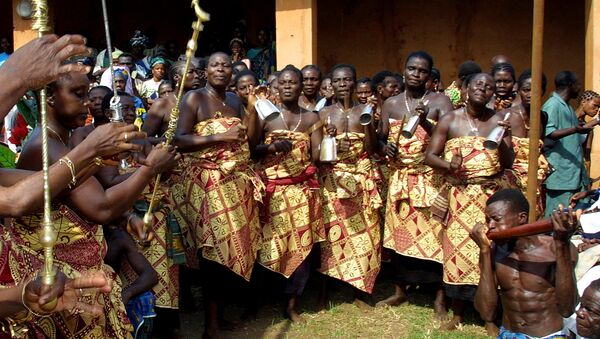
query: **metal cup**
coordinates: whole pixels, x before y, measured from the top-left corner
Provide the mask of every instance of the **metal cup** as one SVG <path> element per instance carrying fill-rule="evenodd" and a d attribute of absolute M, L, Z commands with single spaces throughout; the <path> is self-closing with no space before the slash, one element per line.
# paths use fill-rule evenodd
<path fill-rule="evenodd" d="M 504 135 L 505 128 L 501 126 L 496 126 L 490 133 L 487 138 L 483 143 L 484 147 L 490 150 L 494 150 L 498 148 L 500 143 L 501 142 Z"/>
<path fill-rule="evenodd" d="M 267 99 L 258 99 L 255 104 L 255 107 L 260 119 L 263 120 L 269 120 L 277 118 L 281 113 L 278 107 L 273 104 L 272 102 Z"/>
<path fill-rule="evenodd" d="M 112 112 L 111 116 L 109 120 L 112 122 L 123 122 L 124 120 L 122 110 L 122 106 L 120 100 L 120 96 L 116 95 L 111 98 L 110 103 L 110 109 Z"/>
<path fill-rule="evenodd" d="M 327 99 L 325 98 L 321 98 L 316 104 L 314 110 L 314 111 L 318 112 L 323 108 L 324 108 L 327 102 Z"/>
<path fill-rule="evenodd" d="M 490 133 L 486 139 L 483 144 L 486 149 L 493 150 L 497 149 L 504 135 L 505 129 L 505 127 L 501 126 L 496 126 Z M 507 121 L 510 117 L 510 112 L 505 115 L 503 121 Z"/>
<path fill-rule="evenodd" d="M 420 116 L 418 115 L 414 115 L 409 118 L 408 119 L 401 132 L 401 134 L 404 138 L 411 139 L 414 134 L 420 122 Z"/>
<path fill-rule="evenodd" d="M 371 104 L 367 104 L 363 109 L 359 118 L 359 120 L 360 124 L 364 126 L 370 124 L 372 120 L 373 111 L 373 107 Z"/>
<path fill-rule="evenodd" d="M 320 162 L 333 162 L 337 161 L 337 143 L 335 138 L 329 135 L 324 136 L 320 145 L 320 154 L 319 158 Z"/>

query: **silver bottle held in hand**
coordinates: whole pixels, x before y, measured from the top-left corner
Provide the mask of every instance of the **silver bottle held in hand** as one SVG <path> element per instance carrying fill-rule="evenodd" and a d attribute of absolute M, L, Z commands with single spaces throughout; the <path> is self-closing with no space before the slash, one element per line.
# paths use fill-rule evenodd
<path fill-rule="evenodd" d="M 373 107 L 374 106 L 369 103 L 364 106 L 364 107 L 359 118 L 359 121 L 361 125 L 365 126 L 370 124 L 373 118 Z"/>
<path fill-rule="evenodd" d="M 327 103 L 327 99 L 323 97 L 316 103 L 314 110 L 316 112 L 318 112 L 325 107 L 326 103 Z"/>
<path fill-rule="evenodd" d="M 328 134 L 324 136 L 320 145 L 320 154 L 319 158 L 320 162 L 333 162 L 337 161 L 337 145 L 336 138 Z M 329 116 L 327 120 L 327 125 L 329 125 L 331 120 Z"/>
<path fill-rule="evenodd" d="M 501 141 L 502 141 L 506 128 L 503 126 L 497 126 L 492 130 L 483 144 L 485 148 L 490 150 L 494 150 L 498 148 Z M 503 120 L 503 121 L 507 121 L 510 117 L 510 112 L 508 112 L 505 116 Z"/>
<path fill-rule="evenodd" d="M 281 113 L 280 109 L 270 101 L 267 99 L 259 99 L 255 102 L 255 108 L 257 112 L 260 119 L 263 120 L 272 120 L 278 118 Z"/>
<path fill-rule="evenodd" d="M 415 114 L 408 118 L 401 132 L 401 134 L 404 138 L 411 139 L 414 134 L 419 124 L 421 119 L 421 115 L 419 114 Z M 424 108 L 425 109 L 429 101 L 430 100 L 426 100 L 424 101 L 420 101 L 417 107 L 422 104 Z"/>

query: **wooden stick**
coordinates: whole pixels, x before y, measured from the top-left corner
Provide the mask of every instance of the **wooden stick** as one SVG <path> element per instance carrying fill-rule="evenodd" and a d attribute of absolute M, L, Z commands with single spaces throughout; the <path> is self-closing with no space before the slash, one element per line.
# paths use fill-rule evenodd
<path fill-rule="evenodd" d="M 495 240 L 527 236 L 538 234 L 546 233 L 552 231 L 553 227 L 551 218 L 547 218 L 531 223 L 522 225 L 505 230 L 494 232 L 488 232 L 487 237 L 491 240 Z"/>
<path fill-rule="evenodd" d="M 541 87 L 541 83 L 543 52 L 544 16 L 544 0 L 534 0 L 533 17 L 532 57 L 532 91 L 530 113 L 529 148 L 528 169 L 528 177 L 527 198 L 531 207 L 529 213 L 529 222 L 532 223 L 536 220 L 536 209 L 538 181 L 537 177 L 539 152 L 540 128 L 541 96 L 542 96 Z"/>

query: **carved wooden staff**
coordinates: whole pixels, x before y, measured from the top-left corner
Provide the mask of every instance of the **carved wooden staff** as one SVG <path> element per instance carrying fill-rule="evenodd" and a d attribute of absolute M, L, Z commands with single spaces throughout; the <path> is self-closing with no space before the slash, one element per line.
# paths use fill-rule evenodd
<path fill-rule="evenodd" d="M 49 181 L 48 133 L 48 122 L 46 106 L 47 95 L 45 87 L 40 90 L 41 133 L 42 131 L 42 162 L 44 198 L 43 215 L 42 227 L 39 234 L 40 239 L 44 252 L 44 261 L 41 274 L 43 284 L 50 286 L 54 285 L 56 278 L 56 270 L 54 266 L 54 253 L 53 249 L 56 241 L 56 233 L 53 226 L 51 215 L 51 195 Z M 50 31 L 48 24 L 48 6 L 46 0 L 34 0 L 33 5 L 34 9 L 32 29 L 38 30 L 38 37 L 42 37 L 46 33 Z M 50 311 L 55 308 L 57 301 L 56 298 L 41 307 Z"/>
<path fill-rule="evenodd" d="M 184 85 L 186 77 L 191 61 L 194 56 L 197 49 L 197 41 L 200 33 L 203 29 L 203 22 L 210 21 L 210 15 L 201 9 L 199 5 L 199 0 L 191 0 L 191 7 L 194 9 L 197 20 L 192 24 L 193 32 L 191 39 L 187 43 L 185 68 L 184 68 L 180 82 L 175 105 L 171 111 L 168 127 L 164 134 L 166 139 L 165 144 L 168 145 L 171 143 L 176 129 L 179 116 L 179 107 L 184 91 Z M 151 199 L 146 213 L 143 219 L 146 228 L 150 227 L 152 220 L 152 212 L 156 203 L 156 195 L 158 187 L 160 183 L 161 174 L 157 174 Z"/>

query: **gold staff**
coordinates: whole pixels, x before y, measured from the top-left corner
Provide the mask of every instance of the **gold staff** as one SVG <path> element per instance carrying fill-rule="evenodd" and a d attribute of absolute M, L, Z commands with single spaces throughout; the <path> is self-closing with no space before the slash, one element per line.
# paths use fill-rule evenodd
<path fill-rule="evenodd" d="M 193 32 L 191 39 L 187 43 L 185 68 L 184 68 L 180 82 L 175 105 L 171 111 L 168 127 L 164 134 L 166 139 L 165 144 L 169 145 L 172 141 L 179 116 L 179 107 L 183 94 L 185 80 L 191 61 L 194 56 L 197 49 L 197 42 L 200 32 L 204 29 L 203 22 L 210 21 L 210 15 L 201 9 L 199 5 L 199 0 L 192 0 L 191 5 L 194 9 L 197 20 L 192 24 Z M 144 216 L 143 221 L 147 229 L 150 225 L 152 220 L 152 213 L 155 203 L 157 190 L 160 183 L 161 174 L 157 174 L 151 199 L 147 210 Z"/>
<path fill-rule="evenodd" d="M 41 128 L 42 136 L 42 150 L 43 172 L 44 206 L 42 228 L 39 234 L 40 240 L 44 250 L 44 264 L 41 272 L 42 282 L 45 285 L 51 286 L 55 283 L 56 277 L 56 270 L 54 266 L 53 249 L 56 239 L 56 235 L 51 218 L 51 195 L 49 183 L 48 133 L 48 126 L 46 106 L 46 88 L 41 88 L 40 93 Z M 48 6 L 46 0 L 33 0 L 34 11 L 32 29 L 38 30 L 38 37 L 42 37 L 46 33 L 50 31 L 48 24 Z M 58 300 L 56 298 L 41 307 L 48 310 L 54 309 Z"/>

